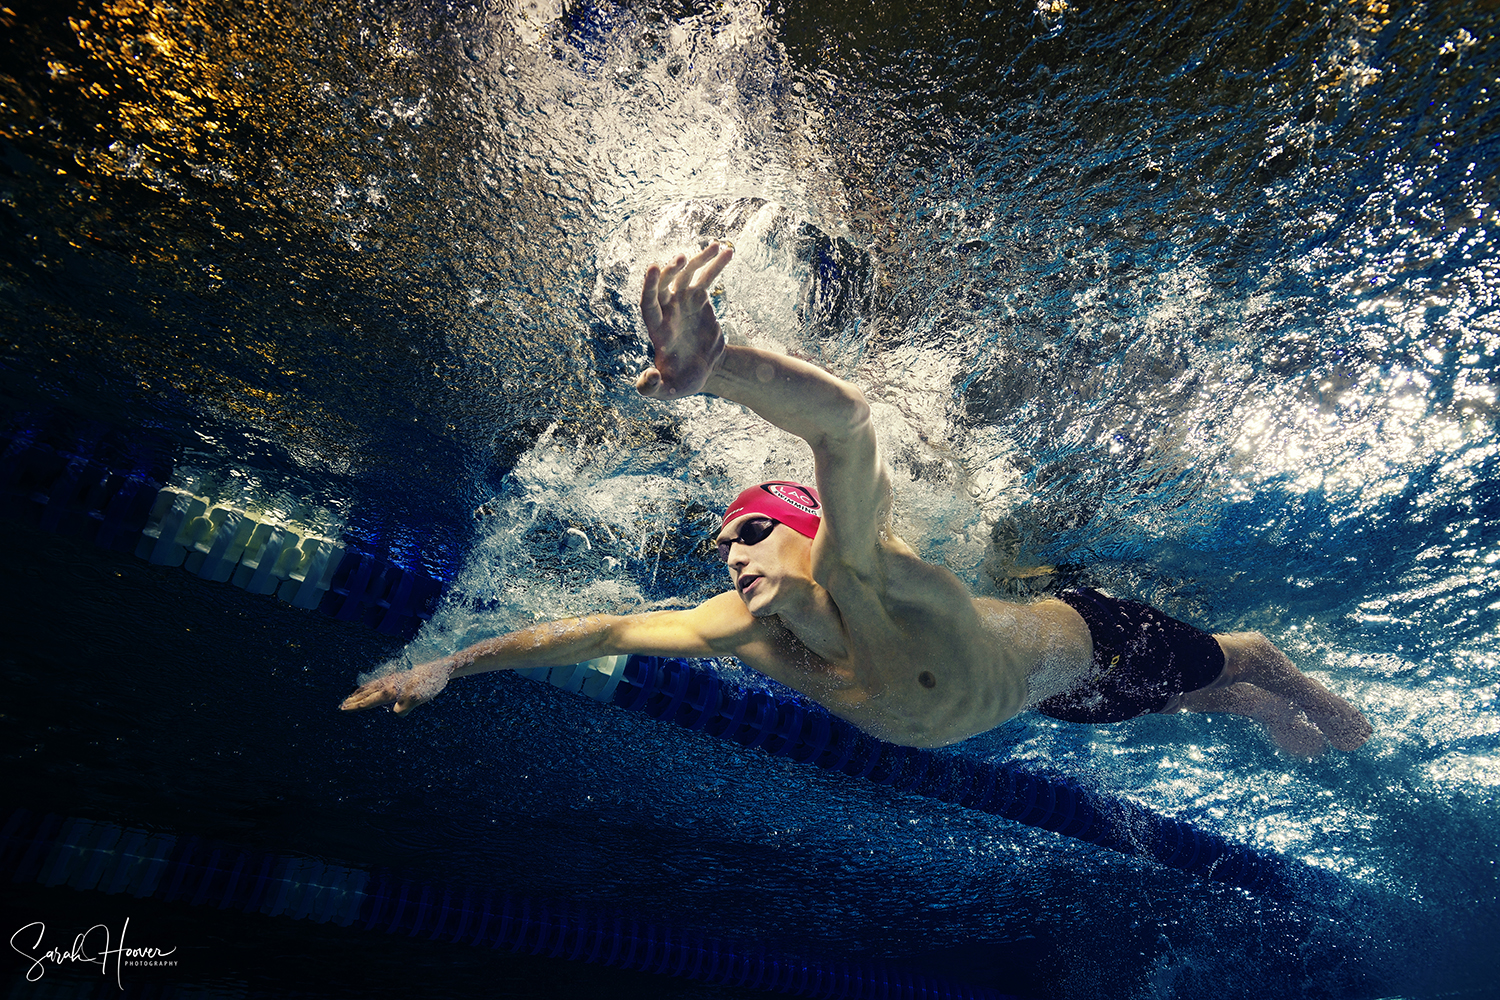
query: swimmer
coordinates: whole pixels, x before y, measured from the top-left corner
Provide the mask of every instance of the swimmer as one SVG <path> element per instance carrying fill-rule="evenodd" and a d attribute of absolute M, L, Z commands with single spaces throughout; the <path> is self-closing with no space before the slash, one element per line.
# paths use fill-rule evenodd
<path fill-rule="evenodd" d="M 751 486 L 728 505 L 715 540 L 733 588 L 694 608 L 629 615 L 595 615 L 529 627 L 364 684 L 341 704 L 348 711 L 388 704 L 403 714 L 435 696 L 452 678 L 494 670 L 570 664 L 612 654 L 700 657 L 731 656 L 814 699 L 834 714 L 883 740 L 918 747 L 942 746 L 990 730 L 1029 707 L 1072 723 L 1114 723 L 1149 713 L 1218 712 L 1246 715 L 1265 726 L 1276 745 L 1295 756 L 1312 757 L 1328 744 L 1348 752 L 1364 744 L 1373 730 L 1357 708 L 1305 675 L 1260 633 L 1209 635 L 1149 607 L 1084 589 L 1023 606 L 971 595 L 951 571 L 925 562 L 891 529 L 892 477 L 880 455 L 869 406 L 860 389 L 800 360 L 748 347 L 726 346 L 708 292 L 733 255 L 733 247 L 713 243 L 694 256 L 646 268 L 641 307 L 656 363 L 637 378 L 638 393 L 666 401 L 704 391 L 739 403 L 809 444 L 815 460 L 815 485 L 775 482 Z"/>

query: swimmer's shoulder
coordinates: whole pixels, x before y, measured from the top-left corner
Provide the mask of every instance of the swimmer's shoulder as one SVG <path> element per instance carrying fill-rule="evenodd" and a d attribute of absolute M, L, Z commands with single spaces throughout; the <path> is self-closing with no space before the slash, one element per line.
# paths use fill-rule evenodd
<path fill-rule="evenodd" d="M 689 609 L 658 610 L 613 617 L 609 626 L 609 647 L 612 652 L 672 656 L 702 656 L 741 655 L 741 651 L 765 636 L 765 626 L 750 615 L 736 592 L 725 592 Z"/>
<path fill-rule="evenodd" d="M 920 606 L 928 605 L 950 609 L 971 597 L 968 587 L 948 568 L 925 560 L 904 540 L 891 534 L 879 547 L 881 576 L 887 598 L 900 604 Z"/>
<path fill-rule="evenodd" d="M 759 618 L 751 615 L 737 592 L 729 591 L 712 598 L 687 613 L 698 618 L 697 628 L 715 656 L 733 656 L 766 675 L 800 689 L 798 679 L 813 674 L 823 674 L 829 669 L 826 661 L 811 652 L 791 630 L 775 615 Z"/>
<path fill-rule="evenodd" d="M 909 589 L 919 595 L 923 591 L 937 586 L 947 598 L 954 587 L 963 588 L 961 582 L 947 569 L 925 561 L 903 538 L 888 529 L 881 532 L 874 546 L 873 559 L 858 553 L 845 553 L 833 545 L 821 546 L 815 541 L 813 574 L 818 583 L 834 593 L 840 585 L 856 584 L 889 593 L 896 598 Z"/>
<path fill-rule="evenodd" d="M 777 619 L 758 619 L 749 612 L 740 596 L 735 591 L 726 591 L 710 599 L 688 613 L 693 616 L 697 627 L 716 655 L 741 656 L 747 648 L 775 640 L 783 641 L 782 633 L 787 632 Z"/>

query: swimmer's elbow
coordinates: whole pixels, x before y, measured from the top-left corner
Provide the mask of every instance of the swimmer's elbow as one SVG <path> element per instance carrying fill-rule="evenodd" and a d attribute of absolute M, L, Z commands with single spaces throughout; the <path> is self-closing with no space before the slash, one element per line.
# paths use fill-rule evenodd
<path fill-rule="evenodd" d="M 633 648 L 633 644 L 638 644 L 640 637 L 632 635 L 631 622 L 640 616 L 631 615 L 623 616 L 599 616 L 604 627 L 596 638 L 600 656 L 625 655 L 642 651 L 637 648 Z"/>
<path fill-rule="evenodd" d="M 872 411 L 869 403 L 861 389 L 846 382 L 844 386 L 842 412 L 843 422 L 851 435 L 872 429 Z"/>
<path fill-rule="evenodd" d="M 822 437 L 824 445 L 836 443 L 843 444 L 865 438 L 874 441 L 874 431 L 871 407 L 863 393 L 859 388 L 849 383 L 841 383 L 835 403 L 821 411 Z"/>

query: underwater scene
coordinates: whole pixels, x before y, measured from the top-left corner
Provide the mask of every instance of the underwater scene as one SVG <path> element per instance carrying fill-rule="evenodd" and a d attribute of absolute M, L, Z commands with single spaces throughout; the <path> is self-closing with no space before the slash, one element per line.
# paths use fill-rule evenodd
<path fill-rule="evenodd" d="M 1416 998 L 1500 996 L 1500 296 L 1497 12 L 1488 0 L 1191 3 L 1089 0 L 886 3 L 184 0 L 10 0 L 0 19 L 0 521 L 5 527 L 1 722 L 8 801 L 0 812 L 4 997 L 643 997 Z M 653 354 L 638 311 L 645 267 L 717 240 L 736 248 L 711 297 L 728 340 L 808 359 L 864 391 L 894 483 L 896 532 L 978 595 L 1022 602 L 1089 586 L 1216 632 L 1259 631 L 1373 724 L 1363 748 L 1294 757 L 1242 716 L 1186 713 L 1080 726 L 1031 712 L 933 754 L 853 765 L 813 706 L 730 657 L 691 664 L 695 676 L 822 735 L 803 753 L 787 723 L 734 739 L 650 692 L 637 661 L 609 681 L 494 673 L 459 679 L 411 717 L 337 710 L 361 678 L 553 618 L 692 607 L 730 587 L 711 542 L 726 504 L 750 483 L 812 477 L 808 446 L 729 400 L 702 395 L 661 403 L 634 391 Z M 1005 780 L 1025 805 L 994 805 Z"/>

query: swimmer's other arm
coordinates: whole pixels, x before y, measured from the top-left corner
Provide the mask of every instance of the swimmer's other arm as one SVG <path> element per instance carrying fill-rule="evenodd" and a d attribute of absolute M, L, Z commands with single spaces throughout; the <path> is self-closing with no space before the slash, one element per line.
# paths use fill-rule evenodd
<path fill-rule="evenodd" d="M 361 710 L 391 703 L 396 714 L 402 714 L 434 698 L 451 678 L 490 671 L 564 665 L 610 655 L 637 653 L 645 655 L 702 657 L 734 654 L 742 647 L 744 634 L 755 629 L 737 594 L 728 591 L 690 610 L 652 612 L 628 616 L 596 615 L 545 623 L 479 642 L 452 655 L 371 680 L 352 693 L 340 706 L 344 710 Z"/>
<path fill-rule="evenodd" d="M 727 346 L 710 301 L 709 290 L 733 256 L 733 247 L 712 242 L 691 259 L 679 253 L 666 268 L 654 263 L 645 270 L 641 305 L 642 318 L 654 350 L 655 363 L 638 376 L 637 392 L 658 399 L 674 399 L 702 391 L 745 405 L 776 426 L 806 440 L 814 454 L 817 483 L 825 518 L 814 544 L 814 567 L 822 582 L 835 564 L 843 564 L 867 574 L 874 571 L 874 556 L 882 531 L 888 528 L 890 485 L 888 472 L 880 459 L 869 406 L 859 388 L 799 359 L 748 347 Z"/>

